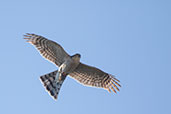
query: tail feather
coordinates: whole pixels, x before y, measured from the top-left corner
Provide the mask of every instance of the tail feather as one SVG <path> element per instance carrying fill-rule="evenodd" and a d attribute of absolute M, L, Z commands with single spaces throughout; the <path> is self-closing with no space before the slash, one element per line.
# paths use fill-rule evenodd
<path fill-rule="evenodd" d="M 55 77 L 57 73 L 57 70 L 55 71 L 42 76 L 40 76 L 40 79 L 42 83 L 50 95 L 56 100 L 58 96 L 58 94 L 62 85 L 64 80 L 65 80 L 65 78 L 62 80 L 57 81 L 56 83 L 55 78 Z"/>

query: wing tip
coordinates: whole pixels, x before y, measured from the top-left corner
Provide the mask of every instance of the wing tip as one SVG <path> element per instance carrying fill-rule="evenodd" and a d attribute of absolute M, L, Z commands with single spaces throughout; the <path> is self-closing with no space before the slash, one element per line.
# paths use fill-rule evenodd
<path fill-rule="evenodd" d="M 106 88 L 109 92 L 110 94 L 111 90 L 115 93 L 117 94 L 117 90 L 119 93 L 120 89 L 118 88 L 122 86 L 118 83 L 121 82 L 112 75 L 108 74 L 109 78 L 108 79 L 107 88 Z"/>

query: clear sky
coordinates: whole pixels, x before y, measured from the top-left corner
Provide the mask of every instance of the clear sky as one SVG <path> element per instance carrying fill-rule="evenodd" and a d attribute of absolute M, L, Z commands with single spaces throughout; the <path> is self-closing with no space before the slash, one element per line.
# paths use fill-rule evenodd
<path fill-rule="evenodd" d="M 0 0 L 0 38 L 1 42 L 0 49 L 0 58 L 1 79 L 0 88 L 1 92 L 0 97 L 0 114 L 171 114 L 171 0 L 27 0 Z M 67 52 L 72 55 L 79 52 L 82 55 L 81 62 L 94 66 L 114 75 L 121 80 L 122 89 L 118 94 L 110 93 L 102 89 L 91 88 L 83 86 L 69 77 L 65 81 L 59 94 L 59 98 L 56 102 L 50 97 L 43 87 L 39 80 L 39 76 L 48 73 L 57 69 L 55 65 L 43 59 L 35 48 L 31 45 L 25 42 L 23 38 L 24 33 L 33 33 L 38 34 L 57 42 L 62 45 Z"/>

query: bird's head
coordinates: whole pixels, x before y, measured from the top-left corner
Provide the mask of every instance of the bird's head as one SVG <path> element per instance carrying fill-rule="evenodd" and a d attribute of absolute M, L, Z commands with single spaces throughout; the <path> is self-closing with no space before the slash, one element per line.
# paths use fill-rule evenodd
<path fill-rule="evenodd" d="M 75 61 L 78 61 L 79 63 L 81 56 L 81 55 L 77 53 L 78 54 L 74 54 L 73 56 L 70 57 Z"/>

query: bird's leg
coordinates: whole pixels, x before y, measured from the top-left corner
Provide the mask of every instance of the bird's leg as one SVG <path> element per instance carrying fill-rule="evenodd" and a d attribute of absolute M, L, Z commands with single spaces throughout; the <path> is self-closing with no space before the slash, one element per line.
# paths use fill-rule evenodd
<path fill-rule="evenodd" d="M 61 81 L 62 73 L 62 67 L 59 67 L 58 71 L 55 77 L 55 79 L 53 83 L 54 88 L 55 86 L 55 91 L 59 91 L 60 87 L 61 86 L 63 81 Z"/>
<path fill-rule="evenodd" d="M 62 68 L 60 66 L 59 68 L 55 78 L 55 83 L 57 83 L 58 82 L 60 77 L 61 77 L 62 72 Z"/>

